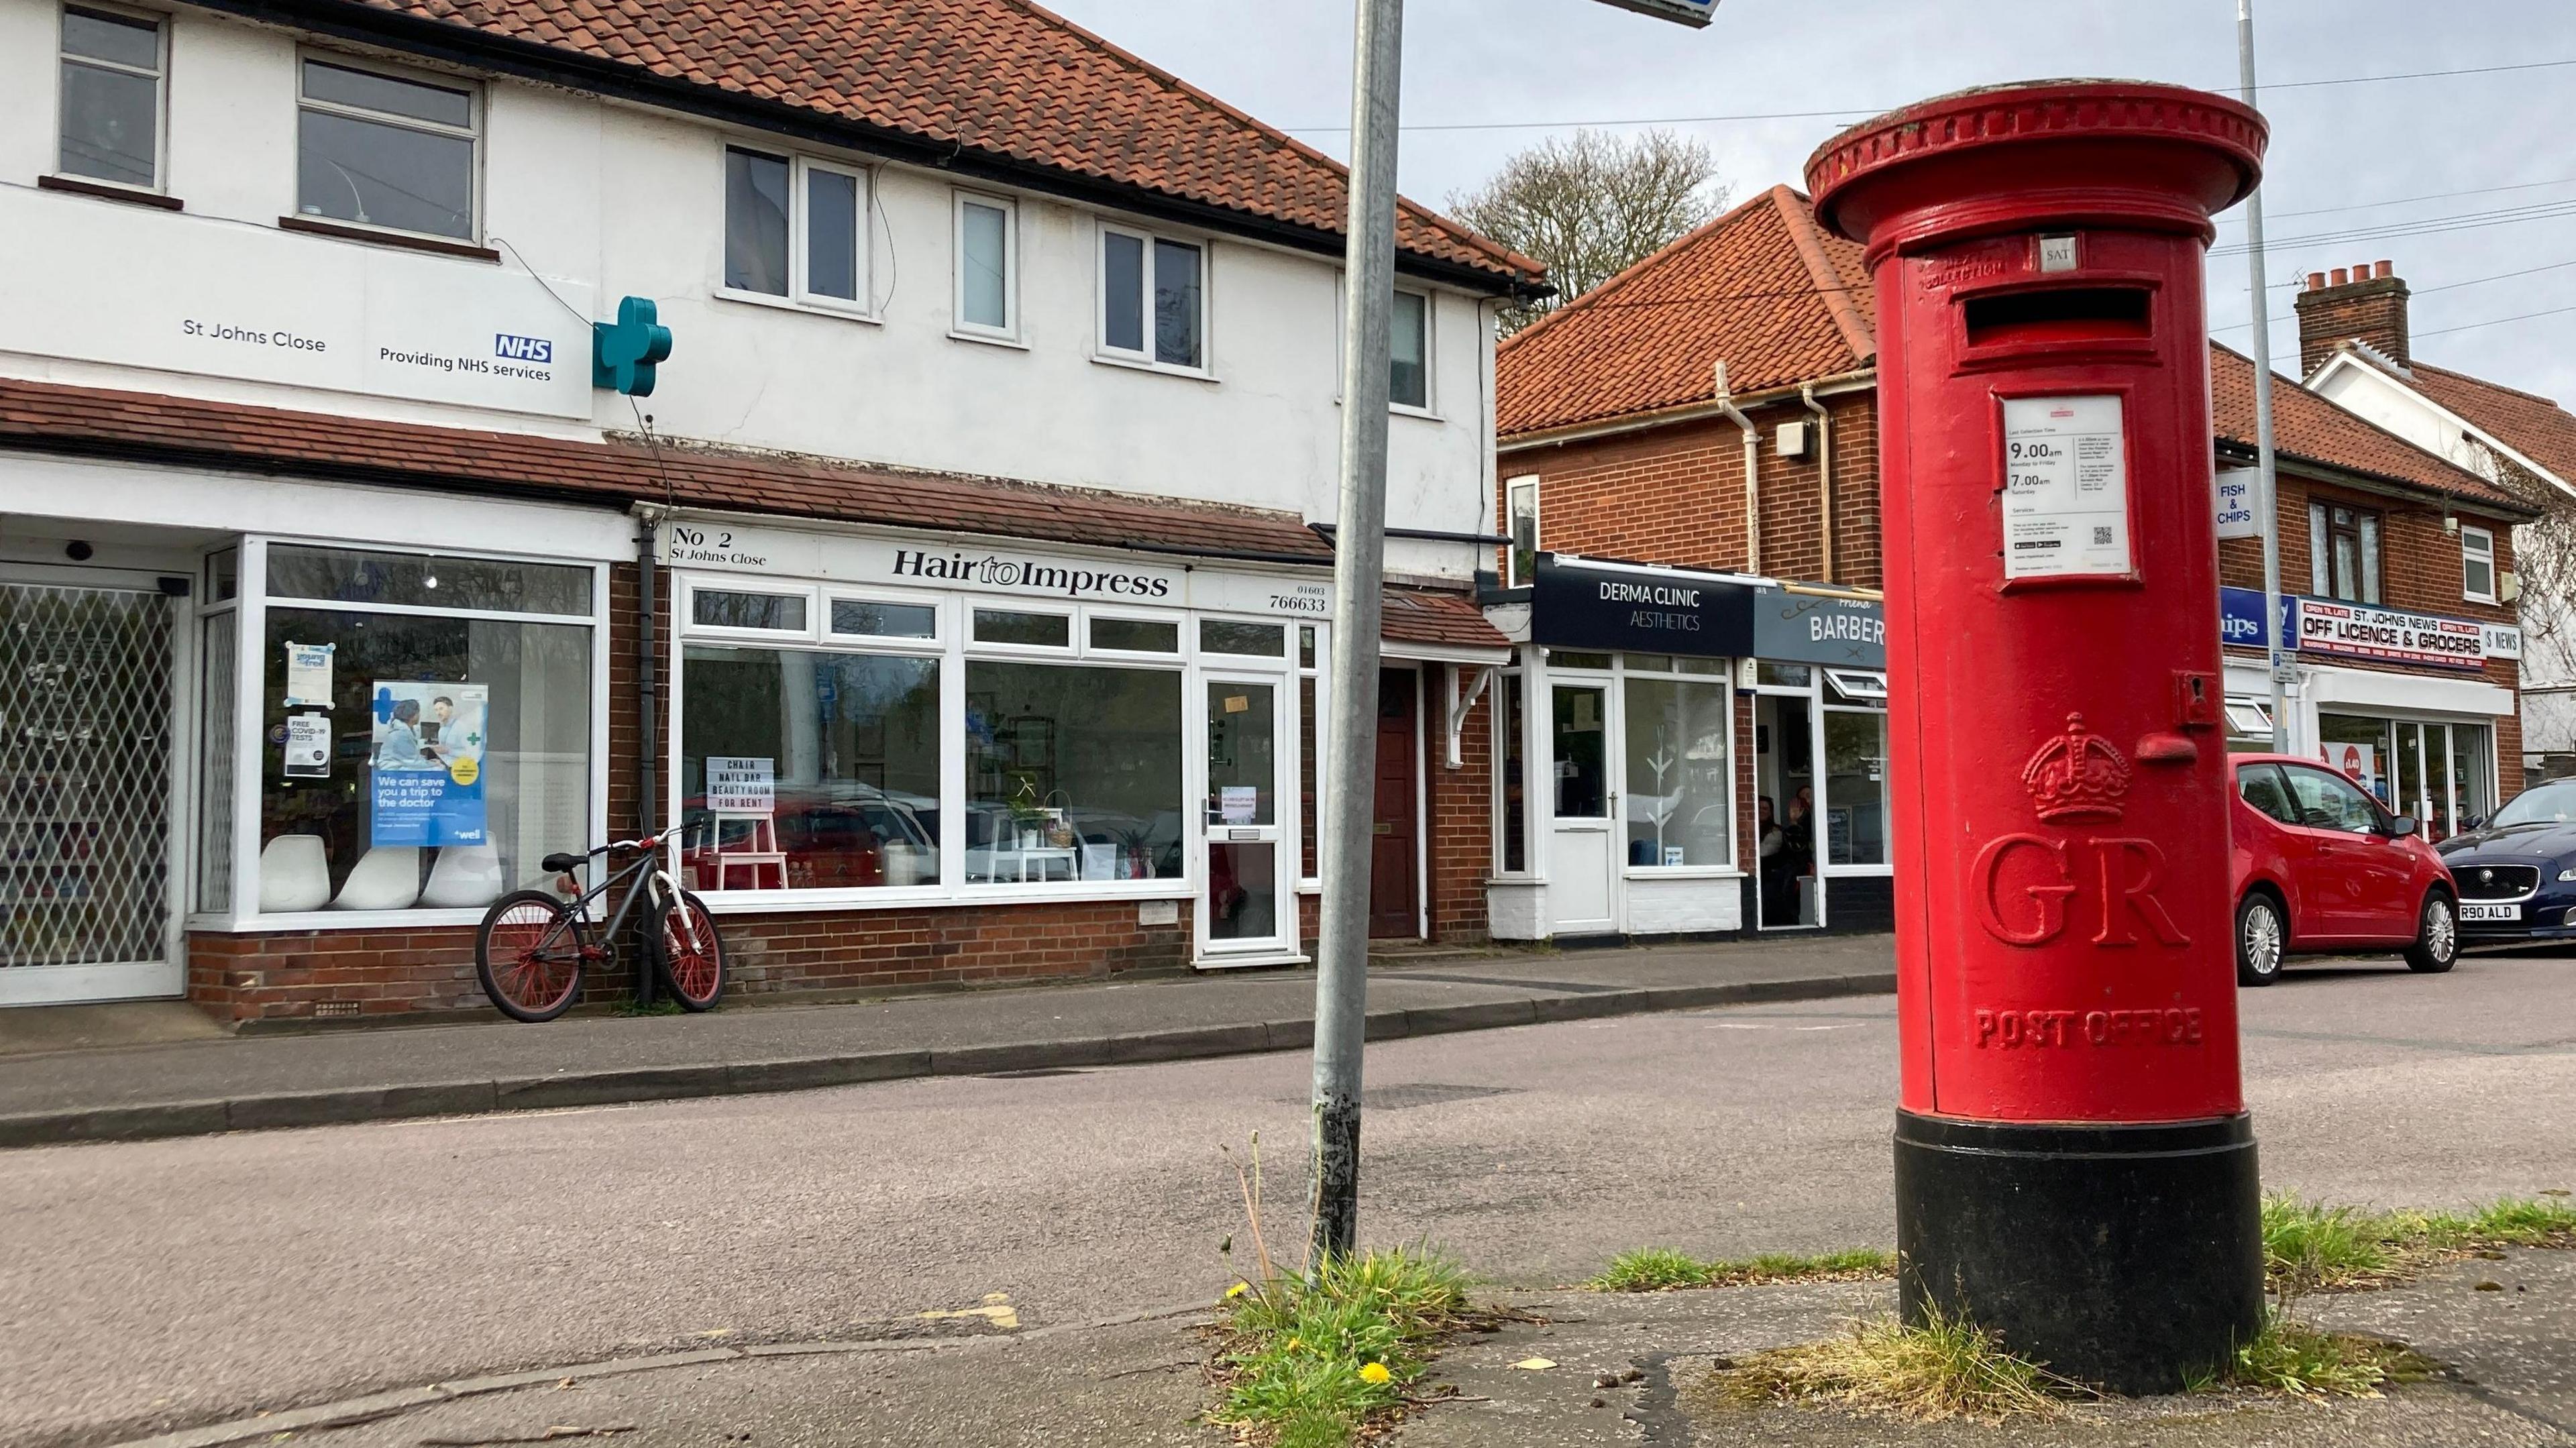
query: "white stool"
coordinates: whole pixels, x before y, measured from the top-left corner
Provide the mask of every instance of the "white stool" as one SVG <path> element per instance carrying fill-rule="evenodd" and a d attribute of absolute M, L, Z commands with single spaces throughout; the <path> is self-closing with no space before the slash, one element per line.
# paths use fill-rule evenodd
<path fill-rule="evenodd" d="M 330 900 L 331 894 L 324 842 L 320 837 L 305 833 L 276 836 L 263 848 L 259 863 L 259 908 L 262 913 L 289 913 L 322 909 Z"/>

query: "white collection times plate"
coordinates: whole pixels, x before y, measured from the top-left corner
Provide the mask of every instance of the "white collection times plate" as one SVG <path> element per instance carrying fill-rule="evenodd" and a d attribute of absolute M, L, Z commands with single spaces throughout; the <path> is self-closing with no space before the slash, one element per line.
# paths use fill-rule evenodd
<path fill-rule="evenodd" d="M 2125 466 L 2124 421 L 2120 396 L 2104 395 L 2004 399 L 2003 540 L 2006 580 L 2072 576 L 2122 576 L 2133 572 Z"/>

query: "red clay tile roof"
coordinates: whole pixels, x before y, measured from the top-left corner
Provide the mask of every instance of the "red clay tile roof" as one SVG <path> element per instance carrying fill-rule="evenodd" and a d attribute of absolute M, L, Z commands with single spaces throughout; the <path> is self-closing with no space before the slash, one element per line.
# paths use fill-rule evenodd
<path fill-rule="evenodd" d="M 371 9 L 543 46 L 660 78 L 898 133 L 938 146 L 1072 174 L 1339 236 L 1347 217 L 1346 173 L 1341 164 L 1027 0 L 307 0 L 311 11 Z M 1409 201 L 1400 210 L 1398 237 L 1403 250 L 1495 278 L 1544 279 L 1541 265 Z"/>
<path fill-rule="evenodd" d="M 612 506 L 670 500 L 689 506 L 1147 550 L 1270 555 L 1329 564 L 1332 549 L 1292 513 L 1171 502 L 986 478 L 837 464 L 797 457 L 719 452 L 665 445 L 657 453 L 639 442 L 590 442 L 325 415 L 157 395 L 0 379 L 0 448 L 128 456 L 221 469 L 457 491 L 551 496 Z"/>
<path fill-rule="evenodd" d="M 1777 185 L 1672 244 L 1506 340 L 1497 356 L 1497 432 L 1505 437 L 1653 412 L 1712 399 L 1715 362 L 1726 361 L 1731 389 L 1740 394 L 1862 370 L 1874 356 L 1874 306 L 1859 247 L 1819 231 L 1805 196 Z"/>
<path fill-rule="evenodd" d="M 1510 640 L 1491 625 L 1473 600 L 1468 595 L 1407 588 L 1388 588 L 1383 601 L 1381 636 L 1386 640 L 1421 645 L 1466 647 L 1501 650 L 1510 647 Z"/>
<path fill-rule="evenodd" d="M 2569 486 L 2576 486 L 2576 418 L 2550 398 L 2506 387 L 2418 361 L 2409 363 L 2412 385 L 2423 395 L 2536 462 Z"/>
<path fill-rule="evenodd" d="M 2536 515 L 2536 510 L 2483 478 L 2417 446 L 2277 374 L 2272 389 L 2276 451 L 2284 459 L 2314 463 L 2422 489 L 2517 516 Z M 2210 346 L 2214 429 L 2217 439 L 2250 450 L 2256 446 L 2253 362 L 2246 356 L 2214 342 Z"/>

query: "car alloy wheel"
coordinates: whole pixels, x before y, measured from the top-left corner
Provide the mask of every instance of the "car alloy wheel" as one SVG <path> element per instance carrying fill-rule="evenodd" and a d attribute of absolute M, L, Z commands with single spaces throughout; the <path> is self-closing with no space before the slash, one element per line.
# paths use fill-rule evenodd
<path fill-rule="evenodd" d="M 2258 893 L 2247 896 L 2238 909 L 2237 959 L 2240 984 L 2251 986 L 2269 985 L 2278 978 L 2284 951 L 2285 934 L 2278 908 L 2268 896 Z"/>
<path fill-rule="evenodd" d="M 2410 968 L 2420 973 L 2441 973 L 2449 971 L 2456 963 L 2458 952 L 2456 910 L 2448 896 L 2437 891 L 2428 895 L 2420 912 L 2418 939 L 2405 951 Z"/>

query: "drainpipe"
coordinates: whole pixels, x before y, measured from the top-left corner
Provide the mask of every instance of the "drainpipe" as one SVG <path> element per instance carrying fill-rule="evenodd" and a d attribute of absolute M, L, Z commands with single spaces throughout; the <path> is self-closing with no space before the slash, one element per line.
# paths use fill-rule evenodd
<path fill-rule="evenodd" d="M 1758 459 L 1759 435 L 1753 423 L 1733 402 L 1724 359 L 1719 359 L 1714 367 L 1715 401 L 1718 412 L 1741 429 L 1743 444 L 1745 522 L 1747 531 L 1745 572 L 1754 576 L 1762 573 L 1758 483 Z"/>
<path fill-rule="evenodd" d="M 638 838 L 650 836 L 657 832 L 659 817 L 657 782 L 661 761 L 658 743 L 659 693 L 656 666 L 656 515 L 650 507 L 637 509 L 638 620 L 637 699 L 639 732 Z M 638 945 L 634 997 L 640 1005 L 651 1006 L 655 1001 L 657 983 L 649 950 Z M 640 923 L 643 930 L 659 928 L 649 920 Z"/>
<path fill-rule="evenodd" d="M 1835 582 L 1835 545 L 1829 411 L 1816 401 L 1813 383 L 1802 385 L 1800 396 L 1805 409 L 1816 418 L 1816 450 L 1819 496 L 1820 582 Z"/>

